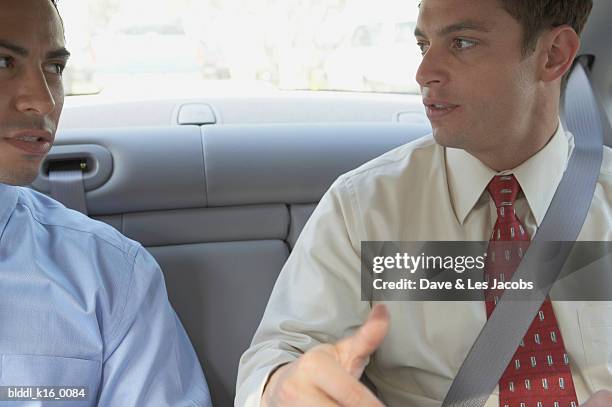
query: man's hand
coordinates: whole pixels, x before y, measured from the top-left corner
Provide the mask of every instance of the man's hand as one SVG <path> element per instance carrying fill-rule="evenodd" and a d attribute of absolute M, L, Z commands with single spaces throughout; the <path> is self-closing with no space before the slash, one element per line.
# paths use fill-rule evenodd
<path fill-rule="evenodd" d="M 280 368 L 272 374 L 266 386 L 262 399 L 262 406 L 266 407 L 289 406 L 293 407 L 304 406 L 382 407 L 383 405 L 359 380 L 371 354 L 380 346 L 389 328 L 389 316 L 386 306 L 378 304 L 371 311 L 367 320 L 355 334 L 334 344 L 325 344 L 314 347 L 295 361 Z"/>
<path fill-rule="evenodd" d="M 607 407 L 612 406 L 612 392 L 607 390 L 601 390 L 597 392 L 583 404 L 582 403 L 581 407 Z"/>

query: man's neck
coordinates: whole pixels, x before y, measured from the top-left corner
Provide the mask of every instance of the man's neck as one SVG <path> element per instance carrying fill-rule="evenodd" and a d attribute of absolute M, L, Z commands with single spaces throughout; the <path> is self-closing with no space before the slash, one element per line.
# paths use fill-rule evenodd
<path fill-rule="evenodd" d="M 509 170 L 517 167 L 532 157 L 545 147 L 552 138 L 556 132 L 557 128 L 555 127 L 547 133 L 549 135 L 545 138 L 539 138 L 538 142 L 528 143 L 530 144 L 525 143 L 519 146 L 506 146 L 503 151 L 492 152 L 488 152 L 484 154 L 472 154 L 490 168 L 498 172 Z"/>
<path fill-rule="evenodd" d="M 559 124 L 559 110 L 557 105 L 542 109 L 540 112 L 534 112 L 532 117 L 517 128 L 514 133 L 507 134 L 505 138 L 508 142 L 494 150 L 486 150 L 475 152 L 469 152 L 490 168 L 499 172 L 512 169 L 517 167 L 532 157 L 545 147 L 557 131 Z M 545 106 L 544 102 L 541 106 Z"/>

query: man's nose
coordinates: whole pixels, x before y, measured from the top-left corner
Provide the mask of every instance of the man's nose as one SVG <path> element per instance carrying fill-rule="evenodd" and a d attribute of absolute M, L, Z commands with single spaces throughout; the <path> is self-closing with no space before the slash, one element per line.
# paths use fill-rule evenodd
<path fill-rule="evenodd" d="M 430 87 L 441 86 L 447 83 L 449 78 L 448 67 L 448 63 L 445 59 L 443 51 L 430 47 L 423 57 L 416 74 L 416 79 L 421 87 Z"/>
<path fill-rule="evenodd" d="M 45 116 L 55 109 L 56 104 L 43 71 L 40 69 L 28 69 L 20 78 L 21 83 L 18 89 L 18 93 L 16 97 L 15 105 L 18 110 L 25 113 L 41 116 Z"/>

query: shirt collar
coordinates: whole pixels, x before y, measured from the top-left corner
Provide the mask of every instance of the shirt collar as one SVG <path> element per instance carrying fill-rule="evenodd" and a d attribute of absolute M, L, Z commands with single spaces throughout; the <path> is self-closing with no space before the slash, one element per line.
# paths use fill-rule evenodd
<path fill-rule="evenodd" d="M 557 130 L 547 145 L 534 155 L 514 169 L 498 172 L 488 167 L 476 158 L 462 149 L 446 148 L 446 167 L 448 179 L 449 189 L 455 214 L 459 223 L 463 224 L 467 216 L 479 199 L 492 177 L 498 175 L 514 174 L 520 184 L 538 226 L 542 221 L 564 172 L 573 147 L 573 138 L 571 134 L 564 131 L 560 122 Z"/>
<path fill-rule="evenodd" d="M 0 183 L 0 236 L 1 236 L 8 221 L 16 206 L 18 198 L 18 187 L 13 186 Z"/>

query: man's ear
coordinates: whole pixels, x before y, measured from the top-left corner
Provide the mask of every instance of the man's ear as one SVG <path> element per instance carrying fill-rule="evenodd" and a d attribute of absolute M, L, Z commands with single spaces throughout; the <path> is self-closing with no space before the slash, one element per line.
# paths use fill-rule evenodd
<path fill-rule="evenodd" d="M 551 82 L 561 78 L 571 67 L 580 46 L 580 39 L 577 33 L 570 26 L 564 25 L 552 29 L 541 36 L 538 46 L 540 54 L 540 79 L 545 82 Z"/>

